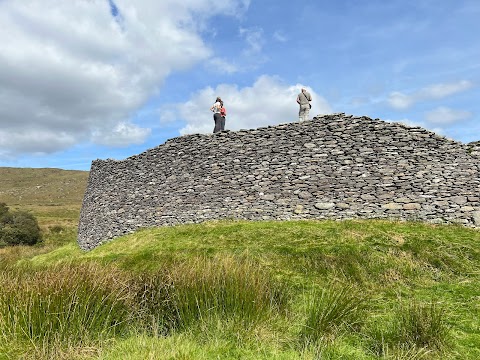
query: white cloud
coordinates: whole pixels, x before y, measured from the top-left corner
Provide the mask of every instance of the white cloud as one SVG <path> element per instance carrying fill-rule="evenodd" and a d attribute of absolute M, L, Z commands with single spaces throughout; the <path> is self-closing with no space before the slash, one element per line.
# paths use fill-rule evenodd
<path fill-rule="evenodd" d="M 288 41 L 288 38 L 283 31 L 278 30 L 276 31 L 275 31 L 273 35 L 273 39 L 279 42 L 281 42 L 283 43 Z"/>
<path fill-rule="evenodd" d="M 434 84 L 409 94 L 405 94 L 401 92 L 392 92 L 388 98 L 388 102 L 391 107 L 398 110 L 404 110 L 409 108 L 413 105 L 418 102 L 430 100 L 435 100 L 444 98 L 460 92 L 466 91 L 470 89 L 474 86 L 473 83 L 467 80 L 462 80 L 454 83 Z"/>
<path fill-rule="evenodd" d="M 420 93 L 424 98 L 429 99 L 439 99 L 461 92 L 468 90 L 473 87 L 473 83 L 467 80 L 463 80 L 455 83 L 435 84 L 427 87 L 421 90 Z"/>
<path fill-rule="evenodd" d="M 248 7 L 250 0 L 164 0 L 160 1 L 138 0 L 134 2 L 123 0 L 114 0 L 118 14 L 114 18 L 109 2 L 105 0 L 73 0 L 69 1 L 47 0 L 2 0 L 0 4 L 0 41 L 2 48 L 0 55 L 0 154 L 6 157 L 28 152 L 51 153 L 87 140 L 118 144 L 137 143 L 149 133 L 149 129 L 142 129 L 128 122 L 132 115 L 157 89 L 171 72 L 187 69 L 199 62 L 207 59 L 213 54 L 199 35 L 210 17 L 219 14 L 238 16 Z M 108 136 L 99 136 L 98 124 L 107 129 L 117 129 Z"/>
<path fill-rule="evenodd" d="M 217 96 L 221 96 L 224 102 L 228 112 L 226 123 L 226 129 L 233 130 L 255 128 L 298 120 L 298 105 L 296 101 L 296 97 L 303 85 L 302 84 L 290 85 L 284 84 L 279 78 L 263 75 L 250 87 L 238 88 L 238 86 L 229 84 L 221 84 L 214 89 L 210 87 L 201 90 L 194 94 L 187 102 L 164 108 L 162 119 L 171 121 L 172 114 L 179 114 L 177 120 L 184 120 L 187 124 L 180 130 L 181 134 L 202 133 L 211 133 L 214 125 L 213 116 L 209 109 Z M 307 87 L 313 97 L 311 115 L 331 113 L 331 109 L 327 101 L 312 89 Z M 172 112 L 172 106 L 177 110 Z"/>
<path fill-rule="evenodd" d="M 245 51 L 245 55 L 253 56 L 258 54 L 262 51 L 265 41 L 263 31 L 263 29 L 256 27 L 251 28 L 240 28 L 239 32 L 241 37 L 243 37 L 248 45 Z"/>
<path fill-rule="evenodd" d="M 231 59 L 216 57 L 211 58 L 206 65 L 211 70 L 215 73 L 230 74 L 242 72 L 249 72 L 267 61 L 267 57 L 263 53 L 263 49 L 265 42 L 264 32 L 262 28 L 256 27 L 250 28 L 239 28 L 239 37 L 245 42 L 244 47 L 236 58 Z"/>
<path fill-rule="evenodd" d="M 225 59 L 224 59 L 216 57 L 210 60 L 208 64 L 209 67 L 213 68 L 215 72 L 230 74 L 238 72 L 240 70 L 239 67 Z"/>
<path fill-rule="evenodd" d="M 415 97 L 413 96 L 406 95 L 402 93 L 398 92 L 392 92 L 389 97 L 388 101 L 390 105 L 394 108 L 399 110 L 403 110 L 409 108 L 415 101 Z"/>
<path fill-rule="evenodd" d="M 141 128 L 133 124 L 127 123 L 122 122 L 117 124 L 113 129 L 103 129 L 94 131 L 93 135 L 93 139 L 96 143 L 109 146 L 126 146 L 130 144 L 140 144 L 144 142 L 146 138 L 150 135 L 151 130 L 147 129 Z"/>
<path fill-rule="evenodd" d="M 472 113 L 467 111 L 461 110 L 457 110 L 446 107 L 439 107 L 435 109 L 426 113 L 425 118 L 428 123 L 438 125 L 448 125 L 465 120 L 471 117 Z"/>
<path fill-rule="evenodd" d="M 420 124 L 411 120 L 407 118 L 403 118 L 405 119 L 396 120 L 388 119 L 384 119 L 384 121 L 389 122 L 394 122 L 399 123 L 406 126 L 412 127 L 421 126 Z"/>

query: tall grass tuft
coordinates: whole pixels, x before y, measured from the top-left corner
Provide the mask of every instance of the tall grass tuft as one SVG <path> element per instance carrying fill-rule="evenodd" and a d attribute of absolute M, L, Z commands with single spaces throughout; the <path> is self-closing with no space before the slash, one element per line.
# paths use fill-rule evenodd
<path fill-rule="evenodd" d="M 450 346 L 450 331 L 445 314 L 445 310 L 433 302 L 429 304 L 422 304 L 415 300 L 408 303 L 402 302 L 388 321 L 380 321 L 376 323 L 367 331 L 368 337 L 367 341 L 369 349 L 377 356 L 382 356 L 388 359 L 394 355 L 399 358 L 399 354 L 407 354 L 415 358 L 422 358 L 427 355 L 434 353 L 438 355 L 446 352 Z"/>
<path fill-rule="evenodd" d="M 357 326 L 361 324 L 362 315 L 364 311 L 364 298 L 350 286 L 337 287 L 339 286 L 330 285 L 322 290 L 313 290 L 309 298 L 305 323 L 300 333 L 300 345 L 304 347 L 321 342 L 325 340 L 333 338 L 343 329 L 348 328 L 354 330 Z"/>
<path fill-rule="evenodd" d="M 218 257 L 213 259 L 197 258 L 187 262 L 175 264 L 164 273 L 165 279 L 162 283 L 167 284 L 168 302 L 163 302 L 172 313 L 168 314 L 168 319 L 173 320 L 177 328 L 184 329 L 198 321 L 205 321 L 215 318 L 233 320 L 247 327 L 271 315 L 273 311 L 284 310 L 288 301 L 288 295 L 283 286 L 276 282 L 256 264 L 249 260 L 230 257 Z"/>
<path fill-rule="evenodd" d="M 0 281 L 2 288 L 0 295 L 0 337 L 5 341 L 14 339 L 20 342 L 25 340 L 34 344 L 61 343 L 69 346 L 112 337 L 125 332 L 131 316 L 132 298 L 125 274 L 111 267 L 103 268 L 93 264 L 87 265 L 62 265 L 52 269 L 33 272 L 26 271 L 6 270 L 0 272 Z"/>
<path fill-rule="evenodd" d="M 171 298 L 174 292 L 174 286 L 163 271 L 158 273 L 150 274 L 149 273 L 137 275 L 134 280 L 135 288 L 135 301 L 137 304 L 137 311 L 138 315 L 137 320 L 140 325 L 140 328 L 145 330 L 146 332 L 155 336 L 166 335 L 178 327 L 179 321 L 178 316 L 178 312 L 175 306 L 175 302 Z"/>
<path fill-rule="evenodd" d="M 448 347 L 449 341 L 449 327 L 446 321 L 445 310 L 437 304 L 433 302 L 429 304 L 422 304 L 414 300 L 406 305 L 403 303 L 397 316 L 397 322 L 396 326 L 399 339 L 402 343 L 411 344 L 419 348 L 424 348 L 435 351 L 441 351 Z"/>

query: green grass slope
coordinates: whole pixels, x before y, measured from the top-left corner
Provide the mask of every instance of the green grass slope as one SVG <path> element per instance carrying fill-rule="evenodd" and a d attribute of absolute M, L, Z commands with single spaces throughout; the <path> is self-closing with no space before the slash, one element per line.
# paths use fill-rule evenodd
<path fill-rule="evenodd" d="M 381 221 L 315 221 L 265 222 L 223 221 L 145 230 L 117 239 L 88 252 L 82 252 L 73 241 L 50 252 L 18 261 L 14 267 L 4 266 L 0 278 L 5 290 L 0 295 L 0 353 L 6 358 L 152 359 L 480 359 L 480 232 L 460 227 Z M 31 324 L 25 328 L 6 319 L 31 317 Z M 6 305 L 13 295 L 18 306 L 15 310 Z M 33 326 L 37 321 L 52 331 L 38 330 Z M 99 316 L 89 316 L 81 309 L 89 309 Z"/>

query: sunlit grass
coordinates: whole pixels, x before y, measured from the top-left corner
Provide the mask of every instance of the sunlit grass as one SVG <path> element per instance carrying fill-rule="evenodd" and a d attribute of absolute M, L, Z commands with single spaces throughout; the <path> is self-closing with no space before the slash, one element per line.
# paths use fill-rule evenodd
<path fill-rule="evenodd" d="M 373 354 L 380 356 L 388 357 L 394 354 L 408 354 L 420 358 L 427 355 L 431 357 L 436 357 L 441 358 L 442 354 L 449 353 L 452 347 L 449 317 L 444 306 L 432 301 L 425 303 L 420 302 L 417 298 L 407 299 L 399 300 L 397 306 L 383 316 L 376 319 L 376 321 L 371 321 L 365 332 L 367 339 L 367 343 Z"/>
<path fill-rule="evenodd" d="M 202 328 L 216 322 L 223 324 L 230 323 L 248 332 L 262 321 L 267 321 L 286 308 L 288 297 L 287 289 L 279 285 L 255 264 L 245 259 L 225 258 L 212 259 L 198 258 L 186 263 L 172 263 L 161 271 L 142 275 L 130 273 L 111 266 L 104 267 L 94 263 L 72 264 L 67 263 L 37 270 L 29 269 L 5 269 L 0 272 L 0 281 L 2 288 L 0 295 L 0 349 L 15 344 L 28 344 L 37 356 L 40 348 L 42 356 L 59 356 L 66 351 L 80 347 L 94 347 L 116 338 L 121 338 L 140 331 L 156 336 L 163 336 L 197 327 Z M 58 348 L 52 353 L 51 347 Z"/>
<path fill-rule="evenodd" d="M 113 269 L 105 269 L 94 264 L 69 266 L 65 265 L 35 272 L 14 270 L 5 270 L 0 273 L 0 281 L 2 288 L 0 295 L 0 335 L 5 339 L 14 339 L 36 343 L 53 343 L 57 341 L 68 344 L 77 344 L 87 342 L 91 339 L 108 338 L 122 333 L 131 319 L 131 311 L 133 298 L 129 292 L 128 279 L 125 275 Z"/>
<path fill-rule="evenodd" d="M 0 351 L 8 351 L 12 359 L 29 347 L 38 359 L 87 358 L 113 359 L 120 354 L 126 359 L 160 358 L 281 359 L 478 359 L 480 345 L 478 300 L 480 296 L 480 232 L 460 227 L 381 221 L 318 221 L 266 222 L 222 221 L 145 230 L 112 241 L 89 252 L 80 251 L 74 240 L 74 233 L 62 226 L 48 228 L 50 243 L 59 245 L 44 253 L 10 249 L 2 272 L 19 271 L 24 275 L 17 277 L 17 284 L 31 278 L 36 273 L 43 273 L 64 267 L 112 270 L 120 281 L 111 281 L 105 290 L 118 291 L 115 286 L 124 286 L 127 301 L 123 303 L 130 317 L 126 328 L 101 336 L 92 331 L 93 337 L 76 341 L 74 336 L 53 335 L 51 340 L 16 337 L 5 329 Z M 104 279 L 99 273 L 90 272 L 94 278 Z M 49 295 L 41 292 L 43 299 Z"/>
<path fill-rule="evenodd" d="M 344 331 L 352 332 L 356 331 L 364 318 L 365 297 L 351 286 L 331 285 L 321 289 L 314 289 L 307 297 L 307 304 L 306 319 L 300 333 L 300 346 L 307 347 L 313 344 L 315 345 L 322 342 L 327 342 L 332 340 Z"/>

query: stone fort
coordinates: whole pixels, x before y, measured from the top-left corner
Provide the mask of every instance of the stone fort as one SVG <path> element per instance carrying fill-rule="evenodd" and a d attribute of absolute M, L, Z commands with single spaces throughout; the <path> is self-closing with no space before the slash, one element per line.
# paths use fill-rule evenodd
<path fill-rule="evenodd" d="M 312 121 L 277 125 L 255 129 L 204 135 L 196 134 L 174 138 L 159 146 L 123 160 L 94 160 L 92 164 L 79 220 L 78 243 L 82 249 L 89 250 L 107 241 L 142 228 L 200 222 L 222 219 L 271 220 L 372 218 L 422 221 L 433 223 L 453 223 L 480 228 L 480 142 L 465 144 L 450 140 L 422 128 L 340 113 L 315 117 Z"/>

